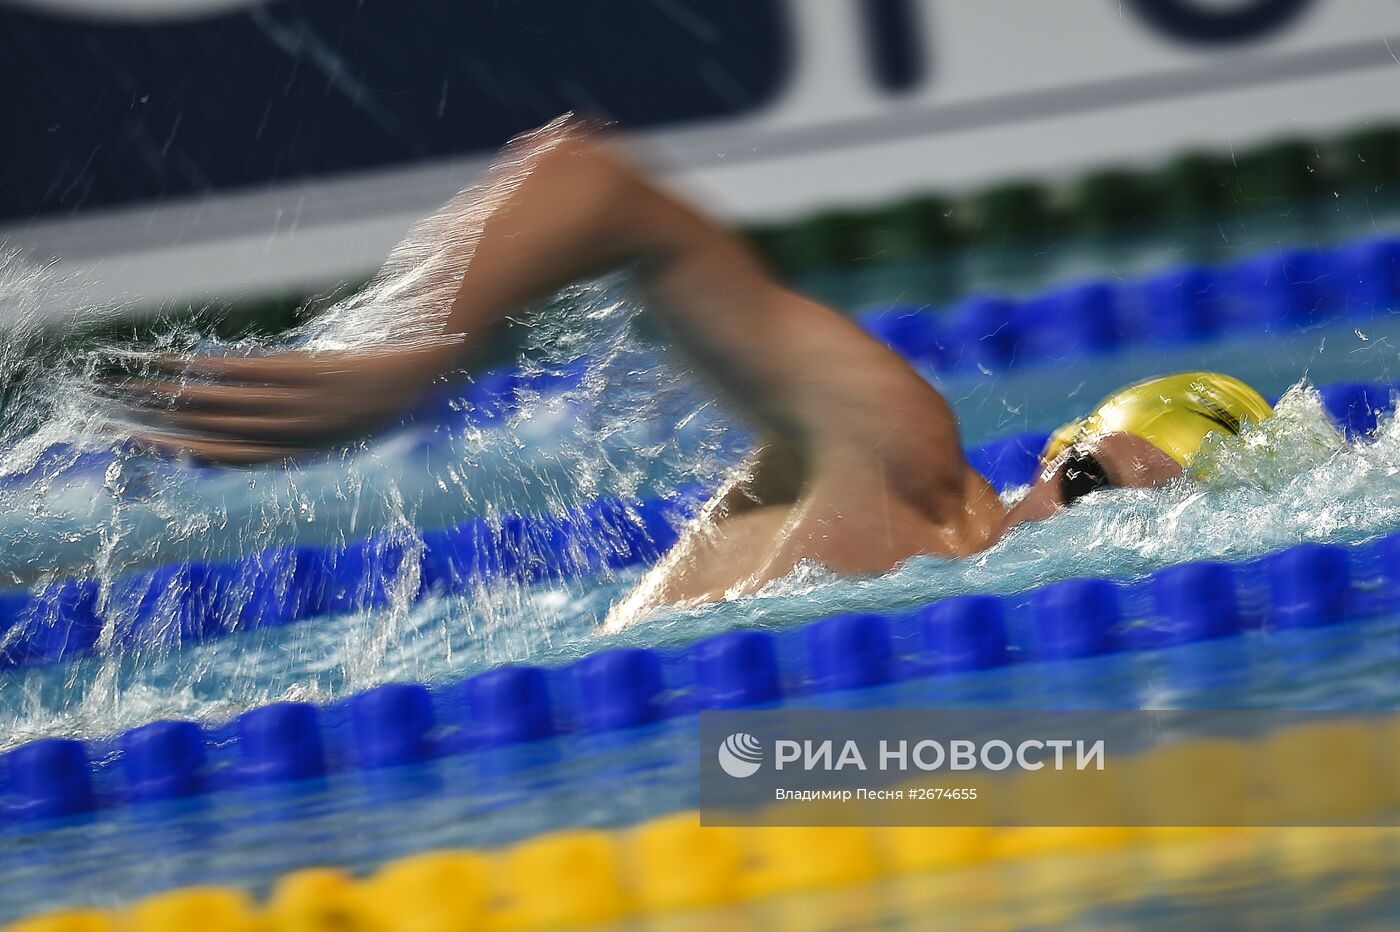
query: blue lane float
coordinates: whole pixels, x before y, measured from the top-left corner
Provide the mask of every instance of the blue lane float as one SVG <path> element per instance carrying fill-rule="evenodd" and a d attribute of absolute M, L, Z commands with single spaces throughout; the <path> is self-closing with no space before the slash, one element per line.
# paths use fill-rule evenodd
<path fill-rule="evenodd" d="M 689 486 L 665 498 L 634 501 L 602 500 L 568 515 L 508 516 L 496 521 L 481 519 L 416 535 L 378 535 L 337 548 L 275 547 L 226 563 L 193 562 L 153 568 L 119 577 L 103 600 L 95 580 L 64 580 L 31 592 L 0 592 L 0 668 L 59 662 L 92 650 L 107 623 L 120 644 L 192 642 L 240 630 L 275 627 L 311 618 L 384 608 L 395 598 L 411 602 L 429 595 L 465 594 L 487 581 L 513 578 L 529 583 L 651 562 L 674 543 L 678 528 L 700 502 L 701 490 Z"/>
<path fill-rule="evenodd" d="M 35 592 L 0 592 L 0 668 L 60 662 L 93 649 L 105 622 L 113 625 L 120 644 L 192 642 L 236 631 L 275 627 L 303 620 L 385 607 L 395 598 L 411 601 L 430 595 L 460 595 L 490 580 L 510 579 L 529 583 L 649 563 L 667 550 L 704 495 L 699 487 L 687 487 L 664 499 L 600 500 L 566 515 L 508 516 L 494 522 L 483 519 L 418 534 L 378 535 L 334 549 L 288 546 L 270 548 L 231 562 L 182 564 L 159 567 L 119 578 L 103 603 L 96 580 L 63 580 Z M 1048 433 L 1028 432 L 996 440 L 967 452 L 969 463 L 1001 491 L 1033 482 Z M 1396 402 L 1392 385 L 1348 381 L 1323 387 L 1319 392 L 1331 417 L 1352 440 L 1371 433 Z"/>
<path fill-rule="evenodd" d="M 1144 634 L 1148 639 L 1162 646 L 1170 646 L 1234 635 L 1242 631 L 1243 623 L 1235 571 L 1230 565 L 1218 562 L 1204 561 L 1162 569 L 1153 574 L 1151 585 L 1158 625 Z"/>
<path fill-rule="evenodd" d="M 207 785 L 206 774 L 207 755 L 204 730 L 195 722 L 179 720 L 158 720 L 129 730 L 121 735 L 117 742 L 121 752 L 127 793 L 131 800 L 138 801 L 190 796 L 203 792 Z"/>
<path fill-rule="evenodd" d="M 1003 370 L 1074 357 L 1110 353 L 1130 345 L 1147 346 L 1202 342 L 1230 334 L 1303 327 L 1329 320 L 1366 319 L 1400 307 L 1400 238 L 1381 237 L 1349 242 L 1331 250 L 1291 248 L 1254 255 L 1225 266 L 1187 264 L 1162 270 L 1140 279 L 1127 281 L 1090 280 L 1064 285 L 1024 298 L 987 294 L 970 295 L 943 313 L 923 306 L 882 306 L 857 315 L 865 329 L 911 360 L 946 375 L 974 371 L 979 367 Z"/>
<path fill-rule="evenodd" d="M 47 737 L 22 745 L 0 758 L 0 822 L 31 823 L 146 801 L 192 797 L 219 789 L 283 785 L 348 771 L 373 771 L 453 753 L 486 751 L 571 736 L 592 736 L 632 729 L 706 709 L 755 707 L 855 691 L 918 678 L 967 675 L 1024 662 L 1061 665 L 1126 651 L 1160 649 L 1230 637 L 1258 628 L 1276 632 L 1331 626 L 1400 607 L 1400 532 L 1355 546 L 1307 543 L 1243 563 L 1201 562 L 1168 567 L 1136 580 L 1069 579 L 1017 595 L 959 595 L 908 611 L 833 616 L 780 631 L 734 630 L 681 646 L 610 648 L 557 668 L 511 664 L 448 685 L 391 682 L 328 705 L 280 701 L 248 710 L 227 724 L 154 721 L 99 743 Z"/>
<path fill-rule="evenodd" d="M 1004 601 L 996 596 L 971 594 L 945 599 L 925 607 L 917 613 L 924 654 L 930 658 L 928 669 L 930 673 L 956 673 L 995 668 L 1009 663 Z"/>
<path fill-rule="evenodd" d="M 1110 653 L 1118 649 L 1122 625 L 1119 587 L 1110 581 L 1101 579 L 1069 579 L 1041 588 L 1034 595 L 1034 632 L 1030 649 L 1035 657 L 1046 660 L 1078 659 Z"/>

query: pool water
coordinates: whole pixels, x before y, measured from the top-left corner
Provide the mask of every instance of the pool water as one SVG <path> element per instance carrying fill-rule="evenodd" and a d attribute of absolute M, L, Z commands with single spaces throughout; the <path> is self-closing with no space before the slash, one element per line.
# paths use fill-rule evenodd
<path fill-rule="evenodd" d="M 961 592 L 1017 593 L 1077 575 L 1133 580 L 1161 566 L 1201 559 L 1244 561 L 1306 539 L 1354 544 L 1400 528 L 1400 423 L 1388 419 L 1373 438 L 1347 446 L 1299 379 L 1400 381 L 1400 317 L 1189 346 L 1048 363 L 1020 372 L 936 378 L 960 417 L 965 445 L 1021 430 L 1053 428 L 1123 383 L 1157 372 L 1205 367 L 1226 370 L 1283 399 L 1275 420 L 1206 452 L 1215 476 L 1158 489 L 1107 491 L 966 561 L 917 558 L 881 577 L 854 579 L 806 565 L 751 598 L 659 614 L 613 637 L 596 634 L 597 623 L 644 571 L 636 568 L 535 585 L 490 581 L 467 595 L 398 601 L 385 610 L 323 618 L 196 643 L 113 643 L 62 666 L 0 670 L 0 750 L 48 734 L 98 739 L 159 717 L 223 721 L 248 708 L 278 699 L 332 702 L 379 683 L 401 680 L 444 683 L 505 662 L 561 663 L 606 646 L 676 644 L 737 627 L 783 628 L 850 610 L 898 612 Z M 383 530 L 419 531 L 480 514 L 567 509 L 602 495 L 646 494 L 721 474 L 746 448 L 747 427 L 695 386 L 684 364 L 652 353 L 628 334 L 636 310 L 608 285 L 567 294 L 568 313 L 551 325 L 526 318 L 535 365 L 562 370 L 578 355 L 600 362 L 565 394 L 529 398 L 504 422 L 479 421 L 441 436 L 423 425 L 319 462 L 249 471 L 202 470 L 132 453 L 100 473 L 0 484 L 0 576 L 29 583 L 72 573 L 110 580 L 129 565 L 235 554 L 289 542 L 339 542 Z M 118 807 L 46 831 L 10 827 L 0 850 L 0 890 L 0 919 L 72 902 L 116 902 L 182 883 L 224 882 L 261 887 L 291 867 L 330 863 L 363 869 L 397 855 L 432 847 L 498 844 L 564 825 L 621 825 L 696 804 L 694 718 L 684 718 L 605 739 L 570 738 L 499 754 L 458 754 L 386 772 L 342 774 L 277 789 L 224 791 L 184 802 Z M 853 703 L 1014 708 L 1400 708 L 1400 616 L 1380 616 L 1311 632 L 1262 632 L 1186 647 L 903 682 L 863 693 Z M 111 447 L 79 360 L 41 384 L 48 397 L 7 422 L 0 476 L 25 476 L 52 443 Z M 1108 906 L 1094 921 L 1131 922 Z"/>
<path fill-rule="evenodd" d="M 1069 576 L 1133 579 L 1164 565 L 1201 559 L 1243 560 L 1305 540 L 1358 542 L 1400 527 L 1400 425 L 1389 419 L 1374 437 L 1350 447 L 1341 440 L 1312 393 L 1299 389 L 1280 402 L 1279 416 L 1237 442 L 1220 444 L 1208 456 L 1232 464 L 1207 481 L 1148 490 L 1112 490 L 1049 521 L 1024 527 L 987 553 L 956 562 L 921 556 L 878 578 L 842 578 L 808 565 L 750 598 L 664 613 L 611 638 L 594 633 L 611 602 L 625 594 L 643 570 L 609 570 L 599 576 L 524 586 L 503 580 L 483 584 L 467 595 L 401 601 L 386 610 L 316 619 L 279 629 L 250 631 L 204 642 L 176 645 L 163 641 L 115 646 L 59 666 L 0 671 L 0 732 L 9 746 L 49 733 L 99 738 L 158 717 L 221 719 L 274 699 L 330 701 L 387 680 L 444 682 L 506 661 L 563 661 L 605 646 L 682 642 L 743 625 L 779 628 L 844 611 L 899 611 L 962 592 L 1020 592 Z M 1007 396 L 1023 391 L 1027 406 L 1051 375 L 1034 372 L 1005 380 Z M 1025 415 L 1031 424 L 1053 423 L 1066 405 L 1042 388 L 1050 416 Z M 1379 353 L 1373 372 L 1383 378 L 1390 371 Z"/>
<path fill-rule="evenodd" d="M 345 773 L 287 785 L 222 790 L 188 799 L 130 804 L 34 829 L 12 826 L 0 838 L 1 920 L 71 903 L 115 904 L 176 885 L 226 883 L 262 890 L 280 875 L 303 866 L 334 865 L 362 872 L 393 858 L 428 848 L 495 847 L 558 828 L 629 826 L 654 816 L 698 806 L 698 719 L 688 716 L 622 732 L 565 737 L 502 749 L 453 754 L 413 765 Z M 1255 630 L 1236 637 L 1162 650 L 1052 663 L 1027 663 L 989 671 L 914 679 L 870 689 L 792 699 L 790 705 L 826 708 L 925 707 L 1016 709 L 1175 708 L 1302 708 L 1354 710 L 1400 708 L 1400 613 L 1314 630 L 1282 632 Z M 239 685 L 214 679 L 210 694 Z"/>

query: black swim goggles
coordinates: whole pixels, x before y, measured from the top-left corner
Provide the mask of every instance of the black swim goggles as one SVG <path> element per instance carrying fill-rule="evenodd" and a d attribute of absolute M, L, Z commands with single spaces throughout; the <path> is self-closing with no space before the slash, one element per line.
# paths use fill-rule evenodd
<path fill-rule="evenodd" d="M 1068 507 L 1090 493 L 1113 484 L 1106 473 L 1102 465 L 1092 453 L 1079 448 L 1071 448 L 1060 470 L 1060 489 L 1062 506 Z"/>

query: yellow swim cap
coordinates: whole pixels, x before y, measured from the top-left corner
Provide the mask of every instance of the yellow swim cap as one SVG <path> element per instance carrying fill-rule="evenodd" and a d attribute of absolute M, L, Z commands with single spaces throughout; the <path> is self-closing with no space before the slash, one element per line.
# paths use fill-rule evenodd
<path fill-rule="evenodd" d="M 1184 467 L 1200 448 L 1207 435 L 1216 430 L 1238 435 L 1243 421 L 1259 422 L 1273 415 L 1273 408 L 1253 388 L 1235 378 L 1215 372 L 1189 372 L 1153 378 L 1123 388 L 1102 401 L 1088 416 L 1062 427 L 1052 435 L 1042 455 L 1042 463 L 1048 463 L 1070 445 L 1112 433 L 1129 433 L 1148 441 Z"/>

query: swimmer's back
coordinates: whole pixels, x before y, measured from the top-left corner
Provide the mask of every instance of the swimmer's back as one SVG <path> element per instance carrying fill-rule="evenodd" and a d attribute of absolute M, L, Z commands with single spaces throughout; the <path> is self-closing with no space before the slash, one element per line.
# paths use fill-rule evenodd
<path fill-rule="evenodd" d="M 880 574 L 917 555 L 957 557 L 977 552 L 995 542 L 1004 513 L 999 497 L 985 478 L 970 468 L 966 470 L 964 500 L 956 521 L 934 520 L 925 509 L 906 501 L 887 484 L 837 481 L 812 483 L 810 491 L 790 503 L 755 504 L 731 514 L 713 501 L 689 527 L 675 547 L 610 614 L 605 627 L 614 631 L 660 606 L 694 604 L 751 594 L 787 575 L 806 560 L 842 574 Z"/>

